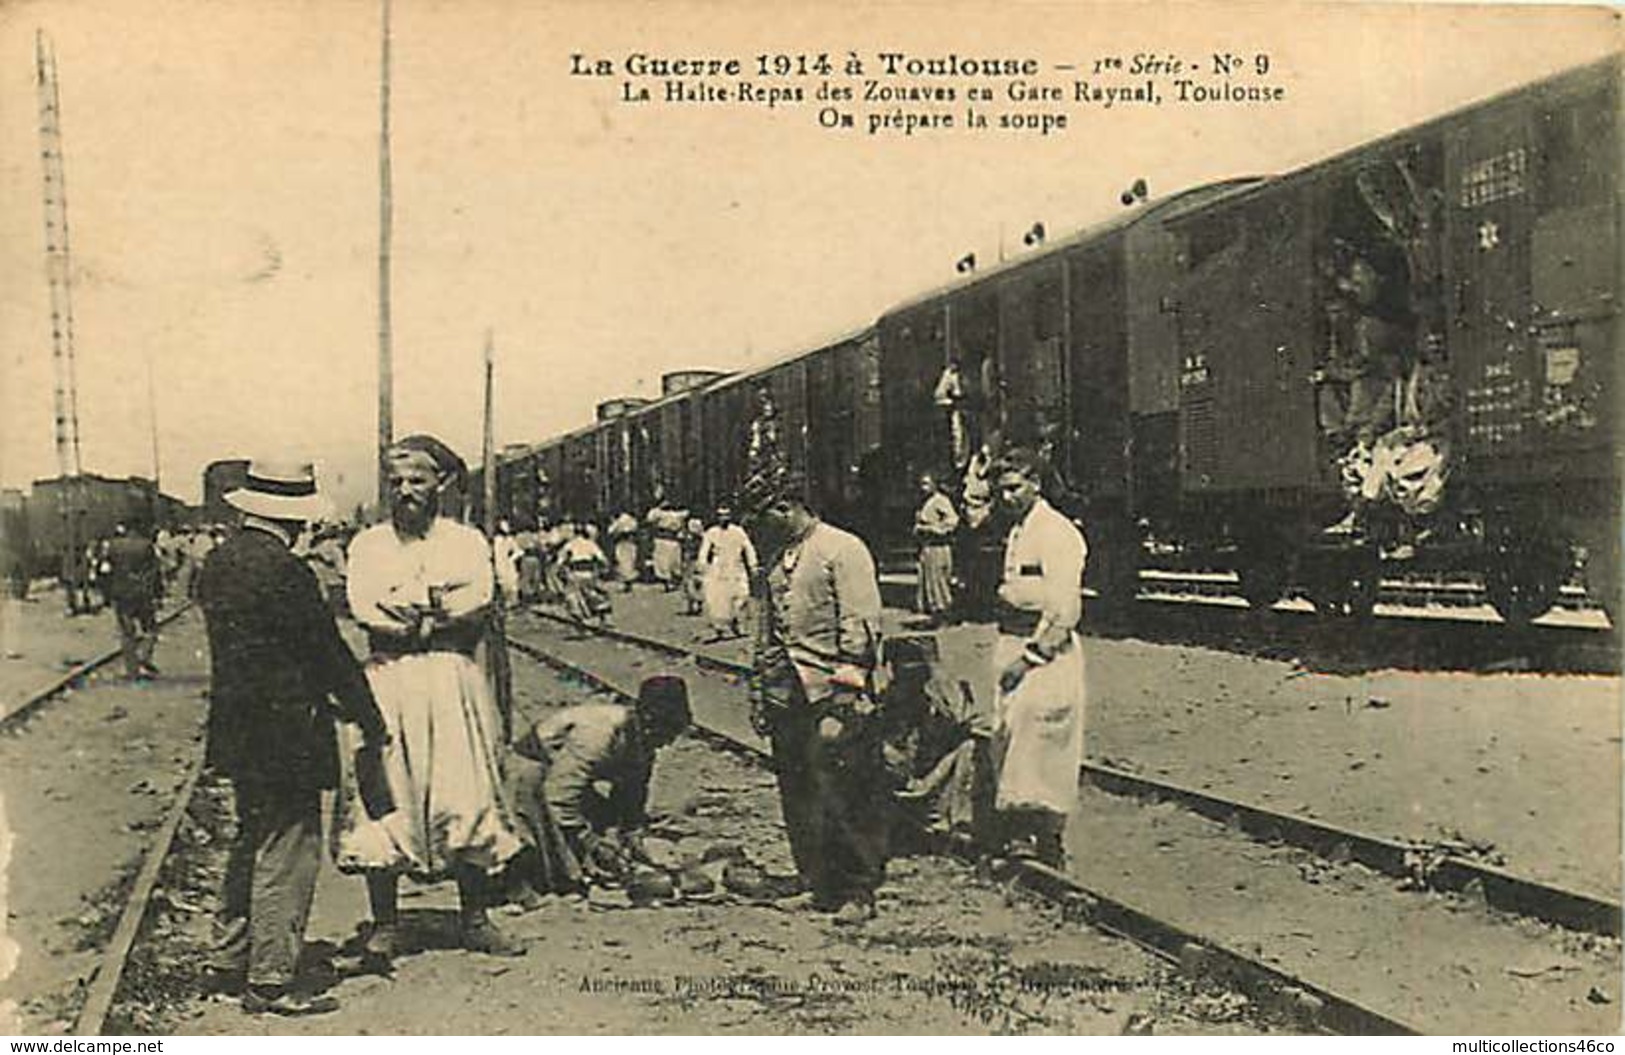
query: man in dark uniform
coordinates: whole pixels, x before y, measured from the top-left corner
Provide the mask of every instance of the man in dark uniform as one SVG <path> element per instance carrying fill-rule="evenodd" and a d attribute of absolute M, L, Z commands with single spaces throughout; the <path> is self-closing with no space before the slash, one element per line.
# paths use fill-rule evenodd
<path fill-rule="evenodd" d="M 766 502 L 765 519 L 787 543 L 766 572 L 768 597 L 760 610 L 752 686 L 753 725 L 771 741 L 787 835 L 800 879 L 812 895 L 815 908 L 835 912 L 837 924 L 861 924 L 875 916 L 875 892 L 884 878 L 890 813 L 881 750 L 881 728 L 872 686 L 880 636 L 881 601 L 873 558 L 860 538 L 821 521 L 808 507 L 797 480 L 786 480 L 783 494 Z"/>
<path fill-rule="evenodd" d="M 127 676 L 133 680 L 149 678 L 159 673 L 150 660 L 157 641 L 156 606 L 162 591 L 162 577 L 157 555 L 152 542 L 141 533 L 130 531 L 126 524 L 116 524 L 114 538 L 108 543 L 106 559 L 109 568 L 104 586 L 107 599 L 114 609 L 119 629 Z"/>
<path fill-rule="evenodd" d="M 320 792 L 337 786 L 339 762 L 331 696 L 337 700 L 339 716 L 361 726 L 364 739 L 356 770 L 377 772 L 377 756 L 389 736 L 361 668 L 341 638 L 311 571 L 289 548 L 305 524 L 322 513 L 311 466 L 280 466 L 258 461 L 250 466 L 245 488 L 228 493 L 224 500 L 244 514 L 241 530 L 213 550 L 199 575 L 198 592 L 206 619 L 212 664 L 207 761 L 233 783 L 239 824 L 224 879 L 222 920 L 226 933 L 212 963 L 219 982 L 244 985 L 243 1008 L 253 1013 L 312 1014 L 337 1009 L 337 1000 L 300 990 L 294 971 L 314 893 L 321 852 Z"/>

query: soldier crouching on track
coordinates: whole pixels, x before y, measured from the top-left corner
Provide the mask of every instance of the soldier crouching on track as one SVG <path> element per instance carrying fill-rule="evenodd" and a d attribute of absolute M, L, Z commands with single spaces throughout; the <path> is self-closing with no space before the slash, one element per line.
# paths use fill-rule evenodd
<path fill-rule="evenodd" d="M 610 703 L 587 703 L 564 708 L 541 720 L 515 744 L 514 754 L 537 764 L 529 767 L 516 760 L 509 763 L 516 811 L 528 829 L 531 844 L 509 870 L 510 890 L 519 901 L 533 904 L 535 895 L 578 891 L 585 881 L 626 882 L 638 865 L 648 863 L 638 833 L 646 823 L 648 790 L 657 753 L 684 732 L 691 722 L 686 683 L 677 676 L 661 675 L 644 680 L 634 707 Z"/>
<path fill-rule="evenodd" d="M 511 825 L 499 764 L 504 729 L 491 688 L 472 656 L 484 636 L 495 595 L 489 543 L 479 530 L 439 515 L 442 492 L 459 487 L 467 475 L 460 457 L 433 436 L 410 436 L 391 447 L 387 457 L 391 520 L 359 533 L 349 551 L 348 593 L 354 620 L 368 631 L 372 655 L 367 675 L 394 742 L 383 758 L 383 771 L 397 810 L 377 821 L 357 809 L 361 788 L 347 779 L 338 797 L 334 825 L 338 867 L 365 873 L 374 926 L 366 942 L 366 956 L 377 968 L 389 963 L 399 944 L 397 901 L 399 877 L 405 873 L 421 880 L 456 879 L 459 894 L 462 945 L 469 950 L 503 956 L 522 955 L 525 948 L 499 930 L 487 915 L 488 882 L 522 847 Z"/>
<path fill-rule="evenodd" d="M 866 545 L 854 535 L 822 522 L 809 508 L 794 483 L 787 480 L 784 495 L 769 499 L 764 515 L 789 541 L 767 571 L 767 596 L 756 641 L 752 687 L 752 722 L 771 741 L 787 835 L 798 874 L 818 910 L 835 911 L 838 924 L 858 924 L 875 917 L 874 893 L 884 879 L 891 814 L 885 795 L 888 781 L 881 758 L 881 720 L 872 694 L 879 639 L 881 604 L 874 563 Z"/>
<path fill-rule="evenodd" d="M 1014 840 L 1014 851 L 1035 853 L 1040 861 L 1057 868 L 1065 867 L 1064 828 L 1078 801 L 1078 776 L 1083 754 L 1085 688 L 1082 646 L 1076 629 L 1081 617 L 1086 544 L 1080 531 L 1044 499 L 1040 491 L 1045 467 L 1034 452 L 1017 448 L 1006 453 L 998 463 L 995 478 L 999 499 L 1015 522 L 1007 538 L 998 610 L 999 634 L 993 656 L 997 685 L 994 728 L 1002 746 L 996 803 Z"/>
<path fill-rule="evenodd" d="M 339 702 L 343 717 L 361 728 L 362 750 L 374 762 L 389 736 L 364 674 L 338 632 L 311 571 L 290 550 L 303 525 L 324 511 L 310 466 L 280 466 L 258 461 L 250 464 L 245 487 L 226 494 L 223 500 L 243 513 L 243 528 L 213 551 L 198 574 L 198 592 L 206 622 L 212 666 L 206 761 L 232 781 L 238 823 L 224 878 L 221 919 L 225 933 L 209 968 L 214 989 L 243 989 L 243 1008 L 249 1012 L 297 1015 L 337 1010 L 337 1000 L 300 989 L 296 968 L 321 862 L 321 791 L 337 786 L 340 769 L 329 695 Z"/>
<path fill-rule="evenodd" d="M 965 682 L 953 683 L 939 668 L 937 640 L 929 635 L 887 638 L 884 651 L 890 679 L 882 698 L 886 731 L 883 753 L 901 808 L 927 830 L 967 838 L 978 848 L 986 841 L 991 817 L 992 776 L 988 726 Z"/>

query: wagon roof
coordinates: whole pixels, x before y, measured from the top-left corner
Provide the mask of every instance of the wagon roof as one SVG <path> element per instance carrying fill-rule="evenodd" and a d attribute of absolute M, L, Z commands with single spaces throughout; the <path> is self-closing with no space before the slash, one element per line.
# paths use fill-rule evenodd
<path fill-rule="evenodd" d="M 1520 96 L 1557 89 L 1605 76 L 1620 77 L 1624 57 L 1617 55 L 1576 67 L 1487 96 L 1374 139 L 1369 139 L 1283 174 L 1257 182 L 1225 197 L 1227 202 L 1249 200 L 1255 196 L 1268 194 L 1281 187 L 1295 184 L 1409 140 L 1429 130 L 1448 126 L 1468 114 L 1501 106 Z M 1166 216 L 1165 221 L 1172 223 L 1185 222 L 1211 202 L 1190 204 Z"/>
<path fill-rule="evenodd" d="M 1079 229 L 1053 241 L 1046 242 L 1041 250 L 1000 262 L 987 270 L 975 272 L 963 278 L 943 284 L 899 303 L 881 316 L 883 320 L 967 288 L 991 281 L 1039 261 L 1053 258 L 1069 249 L 1092 242 L 1128 228 L 1146 219 L 1165 216 L 1169 211 L 1200 207 L 1218 199 L 1242 193 L 1266 178 L 1259 176 L 1246 176 L 1199 185 L 1150 201 L 1139 207 L 1124 210 L 1103 221 Z"/>

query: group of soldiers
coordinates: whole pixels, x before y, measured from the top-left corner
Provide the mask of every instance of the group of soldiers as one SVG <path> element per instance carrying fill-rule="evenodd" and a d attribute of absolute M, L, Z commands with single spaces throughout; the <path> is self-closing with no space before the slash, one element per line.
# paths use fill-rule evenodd
<path fill-rule="evenodd" d="M 462 459 L 432 436 L 402 439 L 388 452 L 390 519 L 359 531 L 343 553 L 346 609 L 367 640 L 364 665 L 344 642 L 301 540 L 326 512 L 310 466 L 254 462 L 243 487 L 225 497 L 243 519 L 199 571 L 197 593 L 207 621 L 212 669 L 208 763 L 235 788 L 237 829 L 224 882 L 221 937 L 211 983 L 240 993 L 246 1011 L 296 1015 L 332 1010 L 337 1001 L 308 987 L 297 962 L 321 859 L 323 792 L 334 791 L 330 850 L 339 870 L 364 877 L 370 910 L 354 944 L 362 962 L 384 970 L 409 944 L 398 910 L 398 880 L 456 880 L 462 945 L 485 955 L 521 956 L 526 948 L 491 920 L 490 907 L 649 875 L 640 837 L 656 755 L 690 724 L 687 685 L 671 674 L 647 680 L 635 705 L 588 704 L 556 709 L 531 728 L 516 728 L 501 682 L 499 612 L 524 589 L 523 555 L 442 512 L 446 494 L 464 486 Z M 687 559 L 675 512 L 662 505 L 647 520 L 656 580 L 675 590 L 695 563 L 728 569 L 708 579 L 735 631 L 754 592 L 750 721 L 771 746 L 794 871 L 753 891 L 855 926 L 875 917 L 897 812 L 925 802 L 950 824 L 971 823 L 985 792 L 1005 848 L 1063 866 L 1065 820 L 1074 808 L 1083 732 L 1083 660 L 1078 634 L 1085 547 L 1081 532 L 1043 499 L 1041 458 L 1012 449 L 990 467 L 990 489 L 1009 516 L 993 660 L 993 706 L 979 709 L 968 692 L 944 692 L 933 638 L 883 635 L 878 577 L 871 551 L 861 538 L 821 519 L 792 475 L 752 503 L 748 532 L 725 506 Z M 542 570 L 572 568 L 573 554 L 597 548 L 595 576 L 611 565 L 589 530 L 571 528 Z"/>
<path fill-rule="evenodd" d="M 161 527 L 154 533 L 150 526 L 127 520 L 115 525 L 113 533 L 102 538 L 88 540 L 63 557 L 59 577 L 68 616 L 91 615 L 114 603 L 114 595 L 126 592 L 122 574 L 115 575 L 112 550 L 129 545 L 118 541 L 133 534 L 153 548 L 155 586 L 162 592 L 189 597 L 192 577 L 219 537 L 217 529 L 185 527 L 172 531 Z M 13 592 L 26 597 L 28 584 L 25 579 Z"/>
<path fill-rule="evenodd" d="M 641 520 L 625 511 L 612 515 L 602 532 L 593 522 L 568 522 L 515 532 L 507 522 L 499 523 L 493 543 L 496 572 L 505 596 L 518 605 L 545 602 L 562 604 L 575 620 L 598 626 L 611 620 L 613 608 L 609 586 L 626 593 L 647 576 L 668 592 L 682 592 L 687 615 L 704 616 L 709 641 L 743 636 L 751 581 L 758 571 L 757 555 L 749 535 L 737 521 L 730 503 L 719 504 L 711 524 L 660 498 Z"/>

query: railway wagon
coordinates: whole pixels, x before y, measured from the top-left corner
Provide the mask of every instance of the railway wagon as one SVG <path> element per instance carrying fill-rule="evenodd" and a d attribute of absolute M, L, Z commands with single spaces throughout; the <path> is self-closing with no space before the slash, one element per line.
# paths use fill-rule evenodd
<path fill-rule="evenodd" d="M 647 454 L 653 463 L 647 471 L 658 486 L 661 496 L 680 506 L 692 509 L 703 508 L 706 500 L 702 467 L 703 455 L 700 406 L 706 389 L 726 377 L 726 373 L 710 370 L 685 370 L 666 373 L 662 378 L 662 399 L 643 412 L 647 420 L 645 426 L 654 438 Z"/>
<path fill-rule="evenodd" d="M 1204 186 L 1140 207 L 985 273 L 897 307 L 879 320 L 881 453 L 875 473 L 891 485 L 877 489 L 881 535 L 891 547 L 906 548 L 917 494 L 909 481 L 926 470 L 958 488 L 976 451 L 1029 445 L 1045 453 L 1051 465 L 1050 500 L 1086 524 L 1090 548 L 1089 585 L 1108 605 L 1132 598 L 1140 559 L 1139 507 L 1149 501 L 1140 489 L 1159 485 L 1158 476 L 1143 469 L 1167 460 L 1175 442 L 1172 417 L 1159 413 L 1174 393 L 1174 344 L 1165 305 L 1166 278 L 1174 271 L 1176 246 L 1163 227 L 1166 216 L 1224 197 L 1257 181 L 1245 179 Z"/>
<path fill-rule="evenodd" d="M 533 530 L 537 523 L 540 496 L 538 486 L 536 452 L 525 444 L 508 445 L 498 457 L 499 474 L 497 491 L 499 498 L 498 513 L 499 519 L 506 520 L 514 531 Z"/>
<path fill-rule="evenodd" d="M 160 495 L 152 481 L 137 477 L 117 479 L 91 474 L 36 480 L 24 502 L 27 537 L 31 554 L 31 572 L 40 576 L 61 570 L 69 541 L 78 549 L 91 542 L 109 537 L 118 523 L 134 524 L 146 530 L 171 521 L 159 518 L 175 516 L 175 509 L 185 509 L 175 499 Z"/>
<path fill-rule="evenodd" d="M 866 330 L 790 356 L 746 374 L 730 378 L 699 393 L 702 448 L 705 454 L 702 506 L 709 510 L 722 500 L 742 501 L 750 473 L 753 443 L 775 442 L 788 470 L 804 482 L 805 496 L 826 520 L 861 531 L 865 530 L 863 465 L 879 445 L 878 346 L 873 330 Z"/>
<path fill-rule="evenodd" d="M 599 498 L 598 440 L 596 436 L 599 426 L 594 425 L 578 430 L 563 437 L 559 444 L 563 475 L 560 483 L 556 488 L 563 514 L 573 520 L 598 520 L 604 509 Z"/>
<path fill-rule="evenodd" d="M 33 576 L 34 571 L 33 545 L 30 538 L 27 513 L 28 505 L 26 495 L 18 489 L 0 489 L 0 573 L 7 577 L 15 575 Z"/>
<path fill-rule="evenodd" d="M 224 495 L 246 485 L 250 460 L 237 458 L 216 460 L 205 467 L 202 480 L 203 518 L 208 523 L 231 523 L 235 521 L 237 514 L 235 509 L 224 502 Z"/>
<path fill-rule="evenodd" d="M 493 457 L 497 468 L 495 519 L 498 523 L 506 521 L 514 531 L 529 530 L 536 526 L 541 504 L 541 492 L 538 477 L 539 449 L 523 444 L 508 444 Z M 482 525 L 485 521 L 484 466 L 470 472 L 468 485 L 470 514 L 474 523 Z"/>
<path fill-rule="evenodd" d="M 1490 601 L 1512 623 L 1544 613 L 1572 568 L 1574 545 L 1588 552 L 1588 575 L 1597 598 L 1612 611 L 1618 594 L 1620 469 L 1615 438 L 1619 336 L 1619 60 L 1613 60 L 1540 82 L 1172 217 L 1167 224 L 1179 247 L 1169 297 L 1178 357 L 1177 395 L 1158 409 L 1177 407 L 1177 463 L 1156 477 L 1143 513 L 1187 543 L 1232 553 L 1249 599 L 1263 605 L 1278 599 L 1294 569 L 1318 606 L 1336 612 L 1369 613 L 1381 575 L 1403 568 L 1480 572 Z M 1359 386 L 1394 397 L 1396 412 L 1381 427 L 1425 419 L 1415 401 L 1428 385 L 1443 494 L 1399 515 L 1389 503 L 1372 504 L 1358 536 L 1339 530 L 1372 445 L 1355 424 L 1380 421 L 1385 408 L 1359 408 Z"/>
<path fill-rule="evenodd" d="M 578 508 L 577 515 L 602 519 L 624 508 L 642 514 L 662 495 L 706 517 L 723 501 L 739 501 L 751 470 L 752 433 L 770 419 L 774 442 L 790 470 L 804 479 L 808 498 L 830 519 L 851 524 L 861 521 L 864 504 L 862 467 L 879 444 L 878 343 L 871 330 L 784 358 L 752 372 L 735 375 L 693 370 L 667 376 L 697 382 L 648 405 L 621 407 L 614 416 L 574 436 L 575 459 L 563 467 L 568 483 L 591 493 L 592 501 Z M 580 484 L 590 476 L 596 482 L 589 488 Z"/>

